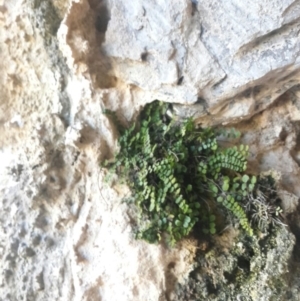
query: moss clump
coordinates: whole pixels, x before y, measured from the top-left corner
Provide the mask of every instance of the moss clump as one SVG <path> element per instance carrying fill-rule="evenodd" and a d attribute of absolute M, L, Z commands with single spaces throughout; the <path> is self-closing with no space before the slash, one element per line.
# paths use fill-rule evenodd
<path fill-rule="evenodd" d="M 224 300 L 239 300 L 258 301 L 269 300 L 284 301 L 290 292 L 290 288 L 286 275 L 288 271 L 288 266 L 294 243 L 292 235 L 288 232 L 286 228 L 278 225 L 271 225 L 268 233 L 260 239 L 255 236 L 250 238 L 241 233 L 236 239 L 237 243 L 233 243 L 231 249 L 225 251 L 216 245 L 211 249 L 205 252 L 201 251 L 198 252 L 195 260 L 195 268 L 185 283 L 177 284 L 173 301 L 196 300 L 219 301 Z"/>

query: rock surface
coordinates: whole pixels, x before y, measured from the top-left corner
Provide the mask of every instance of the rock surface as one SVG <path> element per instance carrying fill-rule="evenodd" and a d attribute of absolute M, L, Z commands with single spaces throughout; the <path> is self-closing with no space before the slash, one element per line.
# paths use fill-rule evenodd
<path fill-rule="evenodd" d="M 235 234 L 231 228 L 217 238 L 222 241 L 223 248 L 219 249 L 214 249 L 198 254 L 197 259 L 196 267 L 185 285 L 178 285 L 174 300 L 207 300 L 211 301 L 224 300 L 232 301 L 237 300 L 288 300 L 292 293 L 298 296 L 299 290 L 294 287 L 294 290 L 288 287 L 287 281 L 283 278 L 288 275 L 288 262 L 292 252 L 294 241 L 293 236 L 285 228 L 281 228 L 277 233 L 271 233 L 259 241 L 255 239 L 250 242 L 240 237 L 241 241 L 229 249 L 224 248 L 224 244 L 230 244 L 230 240 Z"/>
<path fill-rule="evenodd" d="M 228 123 L 246 119 L 267 108 L 277 99 L 277 105 L 255 117 L 238 125 L 245 134 L 243 140 L 252 146 L 250 160 L 255 171 L 277 169 L 282 173 L 281 188 L 296 196 L 287 199 L 285 205 L 293 223 L 291 228 L 296 238 L 295 253 L 299 250 L 300 228 L 297 207 L 300 195 L 298 179 L 299 171 L 299 144 L 300 96 L 298 84 L 299 76 L 299 28 L 300 6 L 299 1 L 268 0 L 263 6 L 260 1 L 198 1 L 180 0 L 150 1 L 90 0 L 66 1 L 60 0 L 44 1 L 0 0 L 0 190 L 1 202 L 0 225 L 0 300 L 81 300 L 164 301 L 171 297 L 177 281 L 183 283 L 191 270 L 196 248 L 194 243 L 183 243 L 173 250 L 133 240 L 130 214 L 120 201 L 126 190 L 122 187 L 111 188 L 105 185 L 99 163 L 104 157 L 111 156 L 116 149 L 116 133 L 113 125 L 101 112 L 106 108 L 116 111 L 125 122 L 135 117 L 143 104 L 156 99 L 183 104 L 196 104 L 196 112 L 200 122 L 208 124 Z M 295 268 L 291 289 L 291 300 L 299 300 L 298 286 L 299 273 Z M 283 258 L 288 261 L 293 246 L 289 245 Z M 298 265 L 298 257 L 294 254 L 294 268 Z M 263 295 L 254 300 L 265 300 Z M 285 240 L 279 237 L 279 245 Z M 179 107 L 179 114 L 185 108 Z"/>

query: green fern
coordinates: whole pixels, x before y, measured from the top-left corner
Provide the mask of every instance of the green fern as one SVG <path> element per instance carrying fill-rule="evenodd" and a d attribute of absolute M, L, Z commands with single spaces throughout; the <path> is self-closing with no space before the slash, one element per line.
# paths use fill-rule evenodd
<path fill-rule="evenodd" d="M 243 174 L 247 167 L 248 146 L 242 146 L 224 149 L 219 146 L 217 140 L 218 131 L 210 128 L 197 128 L 192 119 L 188 119 L 180 123 L 174 121 L 166 115 L 169 104 L 156 101 L 145 107 L 141 114 L 140 122 L 121 132 L 119 140 L 120 152 L 116 154 L 114 163 L 105 163 L 104 166 L 124 177 L 132 190 L 132 200 L 139 210 L 139 216 L 137 222 L 137 237 L 152 243 L 159 241 L 164 235 L 171 245 L 191 232 L 196 223 L 202 225 L 203 230 L 212 234 L 217 232 L 217 219 L 215 214 L 209 209 L 208 202 L 215 202 L 215 206 L 225 208 L 237 219 L 250 236 L 253 232 L 242 205 L 249 193 L 254 190 L 256 183 L 256 178 Z"/>

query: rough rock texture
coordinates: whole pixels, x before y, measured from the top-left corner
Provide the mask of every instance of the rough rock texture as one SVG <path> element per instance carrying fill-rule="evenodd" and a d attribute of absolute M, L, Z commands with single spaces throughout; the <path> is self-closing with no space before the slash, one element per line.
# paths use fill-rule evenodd
<path fill-rule="evenodd" d="M 76 77 L 70 70 L 58 48 L 57 31 L 61 21 L 58 12 L 51 2 L 37 1 L 31 6 L 14 1 L 1 3 L 1 21 L 5 30 L 1 30 L 1 210 L 0 252 L 1 259 L 0 300 L 157 300 L 164 297 L 174 286 L 177 278 L 184 277 L 190 270 L 194 254 L 184 247 L 178 246 L 177 250 L 167 250 L 161 246 L 154 246 L 134 241 L 132 234 L 131 224 L 126 205 L 120 203 L 123 189 L 116 191 L 103 186 L 99 163 L 102 157 L 113 150 L 115 145 L 113 128 L 102 112 L 103 102 L 102 95 L 93 95 L 90 82 L 81 76 Z M 169 278 L 169 263 L 175 268 L 176 276 Z"/>
<path fill-rule="evenodd" d="M 217 115 L 220 121 L 247 117 L 265 108 L 288 89 L 299 82 L 299 17 L 300 13 L 298 1 L 268 1 L 262 5 L 259 1 L 190 1 L 160 1 L 158 6 L 155 1 L 131 1 L 131 4 L 116 0 L 107 4 L 111 17 L 107 30 L 103 49 L 115 65 L 115 75 L 120 80 L 154 94 L 150 97 L 174 102 L 191 103 L 198 101 L 204 102 L 210 114 Z"/>
<path fill-rule="evenodd" d="M 138 105 L 156 99 L 187 104 L 198 102 L 201 106 L 201 110 L 215 116 L 209 120 L 214 123 L 226 122 L 248 118 L 266 108 L 285 92 L 297 84 L 299 79 L 299 20 L 300 13 L 298 1 L 268 1 L 263 5 L 258 1 L 241 2 L 236 0 L 226 1 L 190 1 L 186 0 L 166 1 L 133 1 L 129 3 L 117 0 L 105 1 L 86 1 L 82 0 L 71 4 L 59 32 L 63 52 L 68 54 L 69 66 L 92 81 L 93 88 L 105 88 L 105 103 L 114 102 L 112 99 L 117 97 L 125 108 L 129 119 Z"/>
<path fill-rule="evenodd" d="M 265 109 L 281 96 L 277 106 L 238 126 L 245 132 L 244 141 L 251 144 L 253 171 L 277 169 L 281 172 L 283 195 L 286 190 L 296 196 L 287 198 L 285 205 L 293 223 L 291 228 L 296 238 L 290 300 L 299 300 L 297 268 L 300 234 L 298 199 L 300 195 L 298 180 L 299 170 L 299 121 L 300 95 L 297 85 L 299 77 L 299 1 L 270 0 L 263 4 L 259 1 L 191 1 L 187 0 L 161 1 L 80 0 L 76 1 L 51 0 L 45 1 L 0 0 L 0 192 L 1 200 L 0 225 L 0 300 L 83 300 L 162 301 L 171 299 L 177 281 L 183 283 L 191 269 L 196 250 L 195 243 L 183 243 L 173 250 L 136 241 L 132 238 L 131 219 L 126 206 L 119 201 L 127 190 L 119 186 L 112 189 L 104 184 L 99 162 L 116 149 L 116 136 L 113 124 L 101 113 L 104 108 L 115 109 L 125 121 L 133 118 L 143 104 L 157 98 L 167 101 L 188 104 L 196 102 L 197 116 L 201 122 L 209 124 L 237 122 Z M 290 244 L 281 260 L 288 259 L 291 249 Z M 263 295 L 254 300 L 265 300 Z M 179 107 L 179 114 L 185 108 Z"/>
<path fill-rule="evenodd" d="M 187 281 L 184 285 L 178 285 L 175 300 L 207 300 L 211 301 L 224 300 L 232 301 L 237 300 L 289 300 L 291 295 L 299 296 L 299 289 L 294 287 L 288 288 L 288 263 L 293 248 L 294 240 L 293 236 L 284 227 L 261 237 L 259 241 L 255 239 L 250 241 L 240 238 L 240 242 L 233 244 L 230 248 L 231 240 L 237 235 L 233 229 L 229 229 L 217 238 L 223 247 L 218 249 L 214 249 L 198 253 L 196 267 Z"/>

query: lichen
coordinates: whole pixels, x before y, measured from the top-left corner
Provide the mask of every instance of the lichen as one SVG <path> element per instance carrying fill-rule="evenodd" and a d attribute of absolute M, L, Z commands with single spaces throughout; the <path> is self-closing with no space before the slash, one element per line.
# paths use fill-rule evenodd
<path fill-rule="evenodd" d="M 294 236 L 284 227 L 272 226 L 268 233 L 259 237 L 255 236 L 251 238 L 247 237 L 241 232 L 229 250 L 220 248 L 216 245 L 212 246 L 210 250 L 198 252 L 196 258 L 197 263 L 195 268 L 188 279 L 184 284 L 178 284 L 173 299 L 174 301 L 193 300 L 221 301 L 226 300 L 230 301 L 239 300 L 255 301 L 264 300 L 286 300 L 286 297 L 289 292 L 289 287 L 285 276 L 288 271 L 288 263 L 291 256 L 294 244 Z"/>

